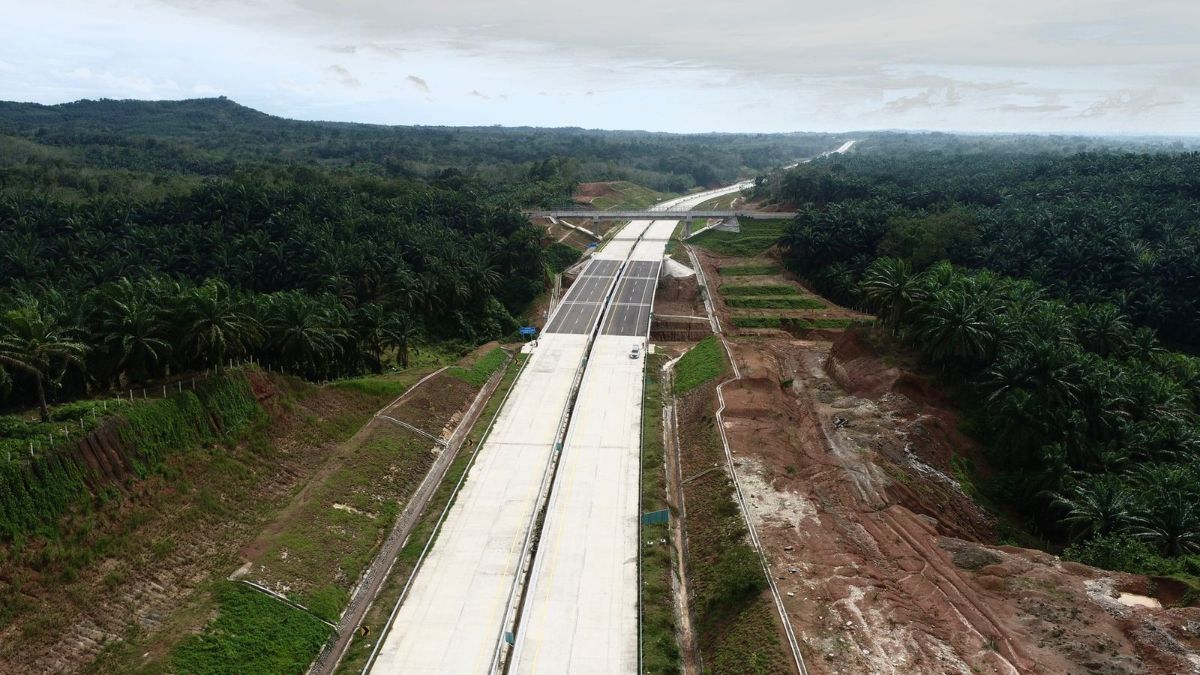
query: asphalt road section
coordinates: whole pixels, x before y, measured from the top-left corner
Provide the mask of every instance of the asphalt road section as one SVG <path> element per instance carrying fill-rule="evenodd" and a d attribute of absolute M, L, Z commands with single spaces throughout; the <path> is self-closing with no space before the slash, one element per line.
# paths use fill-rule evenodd
<path fill-rule="evenodd" d="M 593 259 L 571 286 L 543 332 L 548 333 L 585 334 L 590 332 L 602 309 L 604 300 L 621 265 L 621 261 L 615 260 Z"/>
<path fill-rule="evenodd" d="M 662 263 L 655 261 L 630 261 L 627 265 L 618 282 L 602 331 L 604 335 L 640 336 L 644 338 L 648 336 L 653 299 Z"/>

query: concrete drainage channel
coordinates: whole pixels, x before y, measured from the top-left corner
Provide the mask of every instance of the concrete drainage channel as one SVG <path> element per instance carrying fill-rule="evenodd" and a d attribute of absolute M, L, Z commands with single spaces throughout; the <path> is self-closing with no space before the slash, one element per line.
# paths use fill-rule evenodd
<path fill-rule="evenodd" d="M 719 384 L 716 388 L 719 406 L 715 414 L 715 419 L 726 457 L 729 475 L 732 482 L 740 511 L 770 588 L 771 594 L 784 629 L 797 671 L 802 675 L 809 675 L 795 634 L 756 529 L 752 520 L 737 473 L 724 425 L 723 414 L 725 407 L 723 388 L 729 383 L 743 379 L 724 333 L 720 329 L 720 323 L 714 311 L 709 288 L 700 262 L 690 246 L 684 245 L 695 266 L 699 281 L 705 295 L 705 305 L 734 373 L 734 377 Z"/>

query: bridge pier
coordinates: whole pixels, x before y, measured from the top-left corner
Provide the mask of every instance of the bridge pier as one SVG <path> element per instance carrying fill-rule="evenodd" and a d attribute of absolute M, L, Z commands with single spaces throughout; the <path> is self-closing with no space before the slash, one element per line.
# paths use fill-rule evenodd
<path fill-rule="evenodd" d="M 601 239 L 602 237 L 599 222 L 600 224 L 599 216 L 592 216 L 591 221 L 591 226 L 592 232 L 597 239 Z"/>
<path fill-rule="evenodd" d="M 685 217 L 684 224 L 684 239 L 690 238 L 692 230 L 692 217 Z"/>

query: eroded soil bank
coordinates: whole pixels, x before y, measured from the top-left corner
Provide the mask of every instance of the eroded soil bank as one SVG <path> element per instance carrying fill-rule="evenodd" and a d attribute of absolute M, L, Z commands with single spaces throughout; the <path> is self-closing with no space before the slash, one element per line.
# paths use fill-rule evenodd
<path fill-rule="evenodd" d="M 977 449 L 957 429 L 957 420 L 921 379 L 887 364 L 851 332 L 836 344 L 775 338 L 740 341 L 733 348 L 745 378 L 725 386 L 727 430 L 755 522 L 811 673 L 1200 673 L 1200 608 L 1160 608 L 1120 593 L 1144 594 L 1155 587 L 1144 578 L 1085 567 L 1040 551 L 995 544 L 995 522 L 964 493 L 953 476 L 953 456 L 972 457 Z"/>

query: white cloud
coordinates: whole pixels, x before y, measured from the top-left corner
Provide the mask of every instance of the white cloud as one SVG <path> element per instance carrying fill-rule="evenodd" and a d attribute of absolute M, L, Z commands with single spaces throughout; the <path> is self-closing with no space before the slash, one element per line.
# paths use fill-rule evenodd
<path fill-rule="evenodd" d="M 490 0 L 451 0 L 418 4 L 380 0 L 64 0 L 54 3 L 25 4 L 8 11 L 0 36 L 0 98 L 55 102 L 88 96 L 176 97 L 214 91 L 275 114 L 388 123 L 573 125 L 685 131 L 831 129 L 897 127 L 996 130 L 1197 132 L 1200 106 L 1200 45 L 1189 28 L 1200 24 L 1200 4 L 1178 0 L 1089 0 L 1085 22 L 1077 0 L 1006 0 L 1001 11 L 991 4 L 946 0 L 764 0 L 751 4 L 714 0 L 613 0 L 590 7 L 585 20 L 550 0 L 503 4 Z M 481 95 L 501 99 L 508 105 L 479 106 Z"/>

